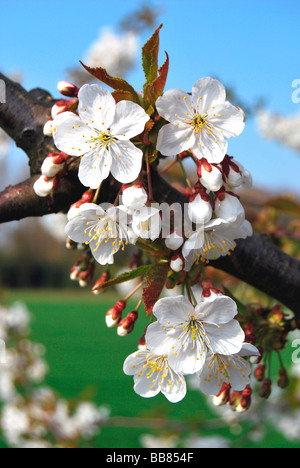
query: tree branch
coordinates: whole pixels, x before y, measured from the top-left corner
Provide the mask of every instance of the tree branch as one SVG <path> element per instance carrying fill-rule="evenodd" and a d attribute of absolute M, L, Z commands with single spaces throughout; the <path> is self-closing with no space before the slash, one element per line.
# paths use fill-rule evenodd
<path fill-rule="evenodd" d="M 4 80 L 6 84 L 7 103 L 0 105 L 0 125 L 6 132 L 28 155 L 32 178 L 15 186 L 10 186 L 0 194 L 0 223 L 16 220 L 31 216 L 40 216 L 61 211 L 67 211 L 70 205 L 80 199 L 85 188 L 81 185 L 78 179 L 79 158 L 69 158 L 67 174 L 63 178 L 57 189 L 51 196 L 44 198 L 37 197 L 33 190 L 33 184 L 40 172 L 41 164 L 49 152 L 55 151 L 53 139 L 43 135 L 43 126 L 50 117 L 50 110 L 55 100 L 46 92 L 39 89 L 27 92 L 19 85 L 0 74 L 0 79 Z M 294 258 L 289 256 L 276 247 L 266 236 L 255 234 L 252 238 L 238 241 L 236 250 L 232 255 L 215 261 L 212 265 L 259 289 L 289 307 L 295 314 L 300 328 L 300 262 Z M 172 187 L 160 176 L 156 170 L 152 170 L 152 181 L 155 200 L 160 203 L 186 203 L 188 199 Z M 119 184 L 110 177 L 103 183 L 100 194 L 100 201 L 113 201 L 119 189 Z"/>

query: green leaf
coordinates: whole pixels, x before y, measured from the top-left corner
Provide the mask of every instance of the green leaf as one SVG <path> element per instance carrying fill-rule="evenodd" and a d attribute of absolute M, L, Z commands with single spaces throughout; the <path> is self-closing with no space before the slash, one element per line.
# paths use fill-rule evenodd
<path fill-rule="evenodd" d="M 159 33 L 163 25 L 161 24 L 157 29 L 152 36 L 142 48 L 142 64 L 146 79 L 146 83 L 152 83 L 156 80 L 158 72 L 158 63 L 159 41 Z"/>
<path fill-rule="evenodd" d="M 169 269 L 169 263 L 164 263 L 162 264 L 157 264 L 152 266 L 146 274 L 146 278 L 148 285 L 143 291 L 143 298 L 147 315 L 149 315 L 153 310 L 154 306 L 160 297 L 166 282 Z"/>
<path fill-rule="evenodd" d="M 107 73 L 105 69 L 101 67 L 93 68 L 85 65 L 80 61 L 81 65 L 93 76 L 109 86 L 114 89 L 120 91 L 125 91 L 131 94 L 132 98 L 134 98 L 135 102 L 139 102 L 139 97 L 137 93 L 131 85 L 125 80 L 117 77 L 113 77 Z"/>
<path fill-rule="evenodd" d="M 142 266 L 137 268 L 137 269 L 127 272 L 124 273 L 115 278 L 108 281 L 103 284 L 102 289 L 106 289 L 106 288 L 132 280 L 145 275 L 151 268 L 151 265 L 144 265 Z"/>
<path fill-rule="evenodd" d="M 144 86 L 144 102 L 146 107 L 154 106 L 157 100 L 163 93 L 165 86 L 168 74 L 169 68 L 169 58 L 166 52 L 166 60 L 162 67 L 158 70 L 158 76 L 153 83 L 149 83 Z"/>

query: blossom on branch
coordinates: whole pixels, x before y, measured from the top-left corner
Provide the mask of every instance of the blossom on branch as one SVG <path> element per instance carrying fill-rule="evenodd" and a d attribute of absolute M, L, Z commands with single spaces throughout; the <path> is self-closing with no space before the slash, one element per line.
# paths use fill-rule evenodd
<path fill-rule="evenodd" d="M 54 120 L 53 124 L 55 145 L 62 151 L 71 156 L 82 157 L 79 169 L 79 178 L 83 185 L 94 189 L 98 188 L 102 181 L 107 178 L 110 172 L 116 180 L 122 183 L 129 183 L 134 181 L 141 171 L 143 152 L 133 144 L 130 140 L 143 132 L 145 125 L 149 118 L 143 108 L 130 101 L 121 101 L 116 104 L 114 99 L 110 92 L 98 85 L 83 85 L 78 94 L 79 103 L 78 108 L 78 116 L 68 113 L 68 117 L 58 121 Z"/>
<path fill-rule="evenodd" d="M 240 135 L 244 128 L 244 116 L 241 110 L 226 101 L 226 92 L 224 86 L 218 81 L 209 77 L 205 77 L 196 82 L 192 90 L 192 96 L 178 89 L 170 90 L 157 100 L 156 105 L 159 114 L 170 123 L 162 127 L 158 135 L 157 148 L 164 156 L 171 156 L 192 149 L 198 159 L 206 158 L 209 163 L 222 163 L 228 147 L 227 139 Z"/>

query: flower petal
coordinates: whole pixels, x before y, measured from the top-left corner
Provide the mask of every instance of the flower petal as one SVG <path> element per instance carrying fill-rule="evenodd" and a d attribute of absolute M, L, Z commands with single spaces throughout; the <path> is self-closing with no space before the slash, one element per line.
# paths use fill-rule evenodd
<path fill-rule="evenodd" d="M 213 302 L 207 301 L 198 304 L 195 310 L 196 315 L 199 320 L 204 321 L 208 323 L 213 323 L 219 325 L 223 325 L 228 323 L 232 321 L 234 317 L 238 314 L 237 306 L 235 302 L 230 298 L 226 296 L 217 296 Z"/>
<path fill-rule="evenodd" d="M 123 100 L 116 104 L 116 110 L 114 120 L 111 126 L 111 131 L 114 136 L 120 140 L 128 140 L 140 134 L 144 131 L 145 125 L 149 120 L 150 118 L 142 107 L 135 103 L 128 101 Z"/>
<path fill-rule="evenodd" d="M 213 325 L 207 324 L 205 325 L 205 329 L 210 341 L 211 348 L 214 354 L 228 355 L 232 355 L 236 354 L 241 350 L 245 337 L 245 335 L 238 321 L 236 320 L 232 320 L 219 328 Z"/>
<path fill-rule="evenodd" d="M 115 113 L 116 104 L 114 98 L 108 90 L 96 84 L 86 84 L 81 87 L 78 96 L 79 99 L 78 112 L 84 123 L 100 130 L 106 130 L 111 126 Z"/>
<path fill-rule="evenodd" d="M 108 176 L 110 172 L 112 162 L 110 154 L 107 150 L 103 149 L 96 149 L 85 155 L 83 157 L 80 164 L 78 177 L 82 184 L 93 189 L 97 189 L 100 185 Z"/>
<path fill-rule="evenodd" d="M 193 104 L 192 99 L 190 95 L 178 89 L 173 89 L 168 91 L 156 101 L 156 107 L 158 112 L 163 118 L 169 122 L 175 123 L 180 121 L 184 121 L 188 118 L 190 119 L 193 114 Z"/>
<path fill-rule="evenodd" d="M 215 116 L 209 116 L 209 121 L 214 127 L 220 131 L 222 131 L 223 137 L 228 139 L 240 135 L 244 129 L 245 125 L 243 112 L 237 108 L 227 101 L 223 105 L 217 106 L 214 112 Z"/>
<path fill-rule="evenodd" d="M 74 115 L 72 118 L 69 112 L 69 118 L 62 119 L 58 119 L 59 115 L 54 121 L 56 130 L 53 132 L 54 142 L 57 148 L 62 151 L 71 156 L 80 156 L 90 151 L 91 150 L 92 138 L 99 136 L 92 127 L 85 126 L 82 120 Z"/>
<path fill-rule="evenodd" d="M 166 156 L 171 156 L 176 155 L 184 151 L 194 147 L 195 139 L 195 133 L 191 126 L 187 124 L 183 124 L 177 125 L 175 123 L 171 123 L 163 126 L 160 130 L 158 135 L 157 146 L 157 150 L 162 154 Z"/>
<path fill-rule="evenodd" d="M 160 299 L 155 305 L 153 311 L 154 316 L 156 317 L 160 324 L 168 327 L 172 327 L 182 323 L 190 319 L 188 314 L 192 314 L 194 310 L 193 306 L 185 296 L 178 296 L 176 297 L 169 297 Z"/>
<path fill-rule="evenodd" d="M 226 92 L 224 86 L 217 80 L 210 77 L 204 77 L 197 81 L 193 87 L 192 91 L 193 101 L 194 107 L 199 106 L 198 110 L 201 115 L 205 112 L 208 112 L 211 108 L 224 103 L 226 98 Z"/>
<path fill-rule="evenodd" d="M 130 183 L 136 180 L 140 173 L 142 165 L 143 152 L 138 148 L 130 141 L 118 141 L 117 143 L 113 143 L 110 148 L 110 152 L 112 160 L 111 171 L 114 178 L 118 181 L 122 183 Z"/>

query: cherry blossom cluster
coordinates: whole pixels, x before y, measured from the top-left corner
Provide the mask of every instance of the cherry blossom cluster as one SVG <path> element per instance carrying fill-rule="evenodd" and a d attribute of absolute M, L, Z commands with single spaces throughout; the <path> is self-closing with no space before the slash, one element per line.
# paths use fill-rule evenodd
<path fill-rule="evenodd" d="M 164 92 L 168 68 L 168 59 L 160 69 L 156 69 L 159 28 L 143 49 L 143 66 L 147 80 L 142 93 L 138 93 L 124 80 L 112 77 L 100 67 L 94 69 L 84 66 L 94 76 L 115 89 L 113 93 L 98 84 L 84 84 L 80 89 L 71 83 L 59 82 L 58 89 L 67 98 L 60 101 L 52 108 L 52 120 L 46 124 L 44 132 L 53 136 L 55 146 L 63 155 L 78 159 L 78 179 L 87 190 L 82 197 L 70 207 L 66 229 L 68 245 L 83 250 L 83 255 L 72 268 L 71 277 L 84 287 L 91 282 L 98 264 L 105 268 L 92 289 L 95 293 L 127 281 L 140 278 L 136 291 L 143 288 L 143 296 L 134 310 L 123 318 L 123 312 L 132 293 L 120 300 L 107 312 L 106 321 L 109 328 L 117 326 L 119 335 L 123 336 L 133 331 L 140 307 L 144 303 L 147 314 L 157 321 L 148 326 L 140 345 L 147 346 L 127 359 L 124 368 L 125 373 L 134 375 L 136 392 L 143 396 L 153 396 L 161 390 L 172 403 L 181 400 L 186 392 L 185 375 L 199 373 L 202 391 L 207 394 L 219 395 L 223 383 L 238 391 L 243 391 L 249 384 L 250 367 L 243 357 L 260 354 L 254 346 L 246 344 L 243 330 L 235 318 L 238 310 L 233 300 L 221 294 L 196 301 L 192 288 L 205 279 L 205 266 L 223 256 L 231 255 L 238 239 L 244 239 L 253 233 L 238 195 L 239 187 L 250 187 L 252 183 L 251 175 L 239 162 L 227 154 L 229 139 L 240 135 L 245 125 L 245 116 L 242 110 L 227 101 L 225 88 L 219 81 L 209 77 L 198 79 L 190 93 L 175 89 Z M 159 164 L 168 157 L 176 157 L 167 168 L 177 164 L 187 185 L 181 191 L 185 201 L 171 206 L 158 187 L 154 187 L 153 174 L 158 172 Z M 128 251 L 130 245 L 140 249 L 129 266 L 131 271 L 116 278 L 111 278 L 111 268 L 119 253 Z M 165 285 L 170 289 L 180 286 L 182 294 L 173 298 L 161 298 Z M 198 182 L 192 185 L 184 163 L 185 158 L 193 168 Z M 55 175 L 56 161 L 46 161 L 43 166 Z M 114 187 L 113 202 L 108 187 Z M 168 171 L 164 168 L 159 176 Z"/>
<path fill-rule="evenodd" d="M 251 366 L 242 358 L 248 356 L 258 356 L 259 352 L 252 344 L 244 343 L 245 337 L 244 332 L 235 318 L 237 314 L 237 307 L 234 301 L 220 293 L 216 294 L 212 293 L 209 297 L 202 296 L 197 304 L 193 305 L 186 296 L 180 296 L 160 299 L 154 307 L 153 314 L 157 321 L 148 326 L 145 338 L 145 345 L 138 351 L 128 357 L 124 365 L 124 372 L 129 375 L 133 375 L 135 384 L 134 389 L 140 395 L 147 398 L 152 397 L 162 392 L 168 400 L 174 403 L 184 399 L 186 392 L 186 385 L 184 375 L 198 374 L 199 380 L 199 387 L 205 395 L 218 395 L 226 384 L 230 390 L 243 391 L 250 383 Z"/>

